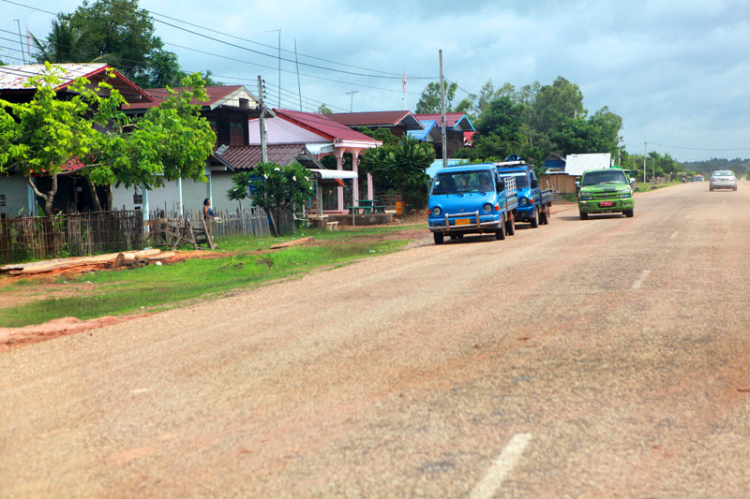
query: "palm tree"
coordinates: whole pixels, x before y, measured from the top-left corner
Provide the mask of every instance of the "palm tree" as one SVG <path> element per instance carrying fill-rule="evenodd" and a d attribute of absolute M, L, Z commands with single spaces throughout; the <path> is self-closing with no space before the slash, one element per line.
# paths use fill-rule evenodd
<path fill-rule="evenodd" d="M 63 63 L 104 62 L 112 64 L 115 62 L 111 56 L 105 55 L 93 58 L 94 53 L 89 42 L 89 36 L 87 31 L 73 28 L 69 22 L 57 19 L 52 21 L 51 31 L 45 40 L 41 41 L 31 33 L 31 37 L 37 51 L 36 60 L 40 63 L 48 62 L 55 63 Z"/>

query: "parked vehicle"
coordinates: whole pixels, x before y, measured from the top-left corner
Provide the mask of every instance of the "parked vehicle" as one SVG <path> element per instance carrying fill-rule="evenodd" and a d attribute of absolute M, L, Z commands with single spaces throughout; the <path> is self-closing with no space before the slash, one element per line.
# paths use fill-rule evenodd
<path fill-rule="evenodd" d="M 731 189 L 737 192 L 737 180 L 733 172 L 725 170 L 726 171 L 714 171 L 710 179 L 709 186 L 709 190 L 712 191 L 715 189 Z"/>
<path fill-rule="evenodd" d="M 461 239 L 464 235 L 494 233 L 498 240 L 505 240 L 506 234 L 513 235 L 515 231 L 514 219 L 518 204 L 514 177 L 501 178 L 493 164 L 475 164 L 463 166 L 446 168 L 438 173 L 433 181 L 429 199 L 429 229 L 433 233 L 435 244 L 442 244 L 446 235 L 453 239 Z"/>
<path fill-rule="evenodd" d="M 540 189 L 539 182 L 532 166 L 528 164 L 523 160 L 514 155 L 506 158 L 506 162 L 494 163 L 500 176 L 505 177 L 510 176 L 515 178 L 518 198 L 518 205 L 516 221 L 528 222 L 532 228 L 536 228 L 541 224 L 549 224 L 552 203 L 556 196 L 555 192 L 551 189 Z"/>
<path fill-rule="evenodd" d="M 580 181 L 576 183 L 578 194 L 578 201 L 580 220 L 586 220 L 592 214 L 619 212 L 623 213 L 626 217 L 634 217 L 634 208 L 633 187 L 635 180 L 628 177 L 626 171 L 618 168 L 585 171 Z"/>

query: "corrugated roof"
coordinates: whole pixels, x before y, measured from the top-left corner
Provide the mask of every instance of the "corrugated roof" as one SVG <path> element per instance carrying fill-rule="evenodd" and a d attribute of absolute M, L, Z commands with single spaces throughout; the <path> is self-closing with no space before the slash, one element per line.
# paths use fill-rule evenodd
<path fill-rule="evenodd" d="M 611 168 L 611 153 L 590 153 L 588 154 L 571 154 L 566 156 L 565 161 L 565 173 L 572 176 L 581 176 L 585 171 L 599 169 Z"/>
<path fill-rule="evenodd" d="M 323 136 L 332 141 L 352 141 L 369 143 L 373 146 L 381 145 L 381 142 L 349 128 L 336 121 L 328 118 L 322 114 L 288 110 L 274 109 L 277 116 L 289 121 Z"/>
<path fill-rule="evenodd" d="M 192 104 L 213 108 L 236 99 L 243 95 L 250 97 L 251 103 L 249 103 L 252 109 L 257 108 L 257 98 L 242 85 L 226 86 L 210 86 L 205 88 L 209 98 L 207 102 L 193 99 Z M 150 103 L 134 104 L 128 107 L 129 110 L 146 109 L 158 106 L 166 100 L 168 93 L 166 88 L 145 89 L 148 94 L 152 96 L 154 101 Z M 177 87 L 171 89 L 179 93 L 185 90 L 185 87 Z M 238 102 L 235 107 L 240 107 Z"/>
<path fill-rule="evenodd" d="M 268 161 L 283 166 L 296 162 L 304 164 L 309 163 L 315 163 L 320 166 L 314 159 L 311 153 L 306 149 L 305 144 L 268 144 L 267 149 Z M 259 145 L 252 146 L 231 146 L 227 148 L 219 154 L 217 150 L 215 154 L 230 164 L 236 169 L 240 170 L 253 168 L 262 161 L 262 151 Z"/>
<path fill-rule="evenodd" d="M 35 88 L 27 85 L 30 78 L 44 74 L 47 66 L 40 64 L 30 64 L 28 65 L 18 65 L 0 66 L 0 91 L 27 91 Z M 72 84 L 78 77 L 86 77 L 94 83 L 105 78 L 107 71 L 112 68 L 107 64 L 99 63 L 64 63 L 53 65 L 61 68 L 64 74 L 59 75 L 62 83 L 54 89 L 59 92 Z M 133 103 L 153 100 L 151 96 L 117 71 L 113 69 L 116 79 L 112 80 L 107 78 L 107 82 L 117 89 L 129 103 Z"/>
<path fill-rule="evenodd" d="M 437 124 L 435 120 L 426 120 L 421 122 L 424 128 L 421 130 L 411 130 L 407 131 L 407 135 L 420 141 L 429 141 L 430 137 L 433 141 L 440 139 L 440 132 L 437 128 Z"/>
<path fill-rule="evenodd" d="M 375 112 L 337 113 L 324 115 L 337 122 L 349 127 L 357 127 L 361 126 L 368 127 L 388 127 L 403 126 L 410 130 L 418 130 L 424 128 L 410 111 L 377 111 Z"/>
<path fill-rule="evenodd" d="M 454 113 L 446 113 L 446 126 L 449 128 L 461 131 L 474 131 L 474 128 L 465 113 L 458 112 Z M 415 114 L 416 118 L 421 122 L 432 120 L 436 121 L 440 129 L 442 126 L 442 115 L 439 113 L 435 113 L 431 114 Z"/>

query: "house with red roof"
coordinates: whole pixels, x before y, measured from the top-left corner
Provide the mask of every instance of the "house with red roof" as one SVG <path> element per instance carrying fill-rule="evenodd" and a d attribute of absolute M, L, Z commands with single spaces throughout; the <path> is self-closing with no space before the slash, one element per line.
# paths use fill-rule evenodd
<path fill-rule="evenodd" d="M 373 112 L 332 113 L 324 116 L 355 130 L 361 127 L 367 128 L 372 130 L 380 128 L 388 129 L 393 135 L 400 138 L 409 131 L 416 130 L 422 130 L 424 127 L 410 111 L 377 111 Z"/>
<path fill-rule="evenodd" d="M 364 177 L 367 183 L 365 193 L 360 193 L 360 178 L 358 172 L 359 155 L 365 150 L 381 146 L 382 142 L 362 134 L 322 114 L 280 109 L 274 109 L 275 117 L 264 120 L 266 125 L 266 138 L 268 146 L 287 144 L 303 144 L 319 161 L 322 157 L 331 155 L 336 158 L 337 171 L 342 173 L 338 177 L 342 184 L 344 179 L 352 178 L 351 187 L 339 185 L 329 190 L 321 201 L 325 213 L 345 213 L 347 204 L 358 206 L 363 194 L 371 201 L 374 197 L 372 177 L 369 173 Z M 250 120 L 250 145 L 260 145 L 260 129 L 258 120 Z M 351 155 L 353 168 L 349 171 L 343 169 L 345 153 Z M 329 176 L 334 174 L 329 172 Z"/>
<path fill-rule="evenodd" d="M 260 117 L 260 108 L 257 98 L 243 85 L 206 86 L 209 101 L 192 101 L 201 107 L 201 116 L 208 120 L 216 135 L 215 151 L 208 159 L 204 172 L 208 182 L 204 183 L 191 180 L 180 180 L 166 183 L 163 187 L 144 192 L 141 188 L 127 190 L 119 187 L 114 190 L 113 204 L 118 207 L 143 209 L 146 214 L 156 210 L 177 213 L 201 208 L 204 199 L 209 198 L 215 210 L 234 210 L 238 204 L 226 198 L 226 193 L 232 186 L 231 177 L 235 172 L 252 168 L 260 161 L 260 150 L 249 145 L 249 120 Z M 152 102 L 131 104 L 122 110 L 127 114 L 136 115 L 145 113 L 149 109 L 161 105 L 168 96 L 167 88 L 145 89 L 152 98 Z M 292 151 L 283 151 L 281 161 L 290 161 L 289 157 L 296 158 L 299 146 Z M 185 89 L 177 87 L 172 90 L 179 93 Z M 267 116 L 274 115 L 266 110 Z"/>
<path fill-rule="evenodd" d="M 100 82 L 104 80 L 118 90 L 127 102 L 132 105 L 150 103 L 154 100 L 150 95 L 107 64 L 99 63 L 69 63 L 53 65 L 61 70 L 59 76 L 61 83 L 54 89 L 60 99 L 69 99 L 73 94 L 70 87 L 78 77 L 86 77 L 94 87 Z M 58 175 L 58 188 L 53 207 L 54 211 L 83 211 L 94 207 L 90 190 L 87 182 L 75 173 L 84 166 L 76 158 L 72 158 L 63 168 L 63 175 Z M 0 177 L 0 217 L 15 217 L 21 213 L 25 215 L 36 214 L 38 202 L 27 178 L 10 171 L 8 175 Z M 39 64 L 0 66 L 0 98 L 16 104 L 31 101 L 37 89 L 29 84 L 29 79 L 46 73 L 46 66 Z M 43 172 L 39 172 L 30 179 L 40 192 L 49 192 L 53 180 Z M 98 189 L 98 197 L 102 200 L 106 200 L 106 194 L 103 189 Z M 114 80 L 107 75 L 109 71 L 114 73 Z"/>
<path fill-rule="evenodd" d="M 474 132 L 475 130 L 473 125 L 465 113 L 459 112 L 453 113 L 446 113 L 446 132 L 447 144 L 446 158 L 452 158 L 459 149 L 464 146 L 465 136 L 465 132 Z M 432 142 L 435 148 L 436 158 L 443 159 L 442 144 L 442 117 L 440 113 L 435 114 L 415 114 L 416 118 L 424 125 L 426 129 L 429 128 L 433 133 L 425 136 L 424 140 Z"/>

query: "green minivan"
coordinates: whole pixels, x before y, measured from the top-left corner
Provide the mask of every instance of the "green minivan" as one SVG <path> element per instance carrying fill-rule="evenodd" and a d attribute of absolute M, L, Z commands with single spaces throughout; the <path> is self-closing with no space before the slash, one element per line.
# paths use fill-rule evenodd
<path fill-rule="evenodd" d="M 576 183 L 578 194 L 578 201 L 580 220 L 586 220 L 590 214 L 621 212 L 627 217 L 634 217 L 634 211 L 633 186 L 636 180 L 629 178 L 625 170 L 618 168 L 605 169 L 585 171 L 580 181 Z"/>

